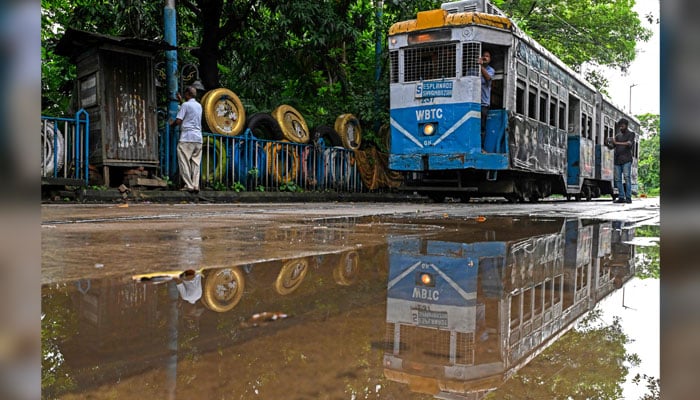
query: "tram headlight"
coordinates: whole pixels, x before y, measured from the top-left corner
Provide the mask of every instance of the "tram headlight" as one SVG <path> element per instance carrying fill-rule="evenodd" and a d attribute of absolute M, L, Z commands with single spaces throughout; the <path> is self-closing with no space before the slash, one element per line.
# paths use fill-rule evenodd
<path fill-rule="evenodd" d="M 416 276 L 416 285 L 419 285 L 429 287 L 434 287 L 435 283 L 434 278 L 432 274 L 427 272 L 419 272 Z"/>
<path fill-rule="evenodd" d="M 436 129 L 436 124 L 434 123 L 425 123 L 427 124 L 423 124 L 422 129 L 424 135 L 429 136 L 433 135 L 435 133 Z"/>

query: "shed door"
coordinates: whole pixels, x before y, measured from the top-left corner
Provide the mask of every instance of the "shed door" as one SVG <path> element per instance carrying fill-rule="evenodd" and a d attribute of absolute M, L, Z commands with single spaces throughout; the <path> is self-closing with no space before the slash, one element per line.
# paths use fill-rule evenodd
<path fill-rule="evenodd" d="M 109 51 L 105 51 L 101 54 L 104 73 L 106 130 L 103 134 L 106 158 L 106 165 L 109 161 L 157 163 L 158 159 L 157 136 L 157 126 L 152 61 L 152 57 Z"/>

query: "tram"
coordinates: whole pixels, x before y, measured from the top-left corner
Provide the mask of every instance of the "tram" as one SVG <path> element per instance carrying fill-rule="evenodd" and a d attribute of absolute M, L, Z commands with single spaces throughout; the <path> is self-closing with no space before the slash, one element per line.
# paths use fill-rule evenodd
<path fill-rule="evenodd" d="M 440 9 L 419 12 L 416 19 L 397 22 L 389 29 L 388 42 L 390 61 L 390 135 L 389 168 L 404 174 L 404 184 L 400 189 L 421 193 L 439 202 L 450 196 L 467 202 L 471 197 L 501 196 L 511 201 L 535 201 L 553 194 L 588 200 L 605 195 L 617 196 L 613 181 L 613 150 L 606 145 L 616 132 L 616 120 L 626 118 L 632 131 L 639 132 L 639 122 L 614 104 L 554 55 L 522 31 L 500 10 L 486 0 L 466 0 L 442 4 Z M 494 74 L 491 81 L 490 107 L 482 130 L 481 107 L 481 82 L 479 58 L 486 49 L 490 54 Z M 637 139 L 633 152 L 632 192 L 637 193 L 637 165 L 639 144 Z"/>

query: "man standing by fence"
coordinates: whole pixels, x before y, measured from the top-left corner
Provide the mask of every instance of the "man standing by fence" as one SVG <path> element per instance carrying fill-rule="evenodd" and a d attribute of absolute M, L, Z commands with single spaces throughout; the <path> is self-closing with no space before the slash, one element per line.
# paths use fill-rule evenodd
<path fill-rule="evenodd" d="M 202 155 L 202 131 L 201 126 L 202 112 L 202 108 L 195 98 L 197 93 L 196 89 L 192 86 L 188 86 L 184 92 L 185 102 L 178 92 L 178 100 L 182 103 L 178 112 L 175 120 L 171 122 L 171 126 L 180 126 L 180 136 L 177 148 L 177 152 L 178 164 L 181 178 L 185 185 L 180 189 L 194 193 L 199 193 L 200 171 L 200 167 Z"/>

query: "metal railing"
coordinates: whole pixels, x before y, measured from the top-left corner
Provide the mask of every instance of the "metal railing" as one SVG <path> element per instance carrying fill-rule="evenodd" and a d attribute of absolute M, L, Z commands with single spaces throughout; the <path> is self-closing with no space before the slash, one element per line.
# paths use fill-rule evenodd
<path fill-rule="evenodd" d="M 42 116 L 41 141 L 42 146 L 41 163 L 41 176 L 47 178 L 67 178 L 81 180 L 87 185 L 89 177 L 89 115 L 84 109 L 80 109 L 73 118 L 66 118 Z"/>
<path fill-rule="evenodd" d="M 281 141 L 259 139 L 253 136 L 249 129 L 239 136 L 229 136 L 204 132 L 201 166 L 200 187 L 218 190 L 253 191 L 320 191 L 331 190 L 341 192 L 361 192 L 363 188 L 360 172 L 357 168 L 353 151 L 342 147 L 327 147 L 321 143 L 313 144 L 303 144 Z M 163 174 L 177 179 L 177 162 L 174 156 L 176 152 L 177 139 L 166 139 L 171 136 L 166 128 L 164 137 L 161 141 L 161 165 Z"/>

